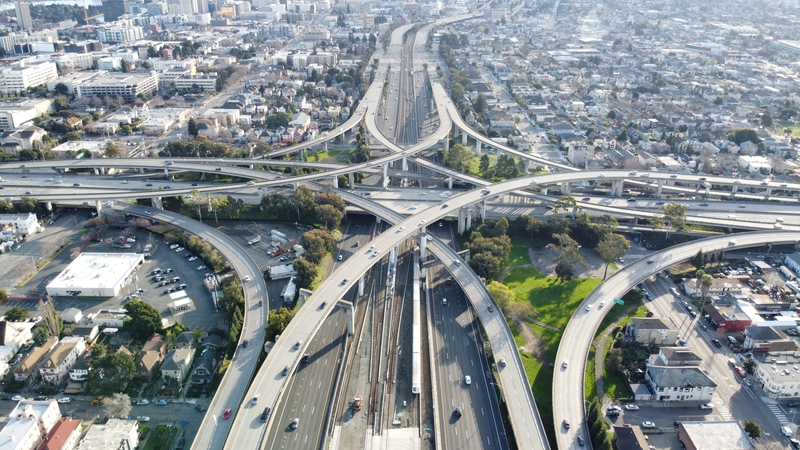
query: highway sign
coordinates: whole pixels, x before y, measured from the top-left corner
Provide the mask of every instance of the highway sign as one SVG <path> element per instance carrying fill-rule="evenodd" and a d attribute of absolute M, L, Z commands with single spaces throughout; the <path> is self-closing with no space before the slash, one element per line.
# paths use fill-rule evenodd
<path fill-rule="evenodd" d="M 620 305 L 624 305 L 624 301 L 618 298 L 614 298 L 614 302 Z"/>

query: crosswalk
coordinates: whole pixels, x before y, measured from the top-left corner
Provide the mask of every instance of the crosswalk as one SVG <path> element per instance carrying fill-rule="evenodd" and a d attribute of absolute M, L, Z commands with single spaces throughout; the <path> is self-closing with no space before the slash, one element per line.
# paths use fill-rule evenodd
<path fill-rule="evenodd" d="M 779 405 L 775 404 L 769 404 L 767 405 L 770 410 L 776 417 L 782 426 L 783 425 L 790 422 Z"/>
<path fill-rule="evenodd" d="M 719 416 L 721 416 L 722 420 L 726 421 L 733 420 L 733 417 L 728 406 L 721 406 L 715 407 L 717 412 Z"/>

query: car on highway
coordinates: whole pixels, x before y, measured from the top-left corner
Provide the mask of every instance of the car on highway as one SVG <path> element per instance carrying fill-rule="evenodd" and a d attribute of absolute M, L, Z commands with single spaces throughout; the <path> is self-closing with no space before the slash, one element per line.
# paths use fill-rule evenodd
<path fill-rule="evenodd" d="M 721 341 L 720 343 L 719 339 L 714 338 L 713 340 L 712 338 L 712 342 L 716 347 L 721 348 L 722 346 Z"/>
<path fill-rule="evenodd" d="M 466 385 L 471 385 L 471 377 L 469 375 L 465 375 L 464 377 L 464 381 Z"/>
<path fill-rule="evenodd" d="M 167 400 L 163 399 L 161 399 L 157 401 L 156 400 L 155 405 L 160 406 L 164 406 L 168 404 Z"/>
<path fill-rule="evenodd" d="M 73 400 L 69 397 L 62 397 L 57 400 L 58 403 L 66 404 L 71 402 Z"/>
<path fill-rule="evenodd" d="M 255 394 L 255 395 L 251 401 L 251 405 L 256 405 L 258 402 L 260 395 L 261 394 Z"/>
<path fill-rule="evenodd" d="M 150 421 L 150 417 L 146 416 L 137 416 L 136 419 L 138 421 L 144 422 L 148 422 Z"/>
<path fill-rule="evenodd" d="M 643 427 L 641 428 L 656 428 L 656 425 L 651 421 L 644 421 L 641 426 Z"/>
<path fill-rule="evenodd" d="M 400 226 L 397 231 L 398 232 L 402 232 L 405 228 L 404 226 Z"/>
<path fill-rule="evenodd" d="M 74 182 L 73 187 L 79 187 L 82 185 L 79 183 L 75 183 Z M 24 176 L 24 178 L 26 177 L 28 176 Z"/>
<path fill-rule="evenodd" d="M 270 411 L 270 407 L 266 406 L 260 417 L 260 419 L 262 423 L 266 423 L 271 410 Z"/>
<path fill-rule="evenodd" d="M 568 360 L 564 360 L 562 364 L 562 366 L 564 369 L 568 368 Z"/>
<path fill-rule="evenodd" d="M 564 419 L 563 422 L 563 427 L 566 429 L 570 429 L 571 427 L 570 423 L 568 419 Z"/>
<path fill-rule="evenodd" d="M 590 311 L 592 309 L 593 305 L 594 304 L 588 304 L 585 309 L 586 311 Z"/>
<path fill-rule="evenodd" d="M 700 409 L 707 410 L 711 410 L 715 407 L 712 406 L 714 405 L 710 403 L 700 404 Z"/>
<path fill-rule="evenodd" d="M 598 309 L 602 308 L 604 307 L 606 302 L 605 301 L 601 301 L 599 304 Z"/>
<path fill-rule="evenodd" d="M 291 428 L 293 429 L 297 429 L 299 425 L 299 418 L 294 418 L 291 423 Z"/>
<path fill-rule="evenodd" d="M 635 411 L 640 409 L 638 405 L 632 404 L 627 404 L 626 406 L 625 404 L 625 409 L 631 411 Z"/>
<path fill-rule="evenodd" d="M 579 436 L 578 436 L 577 440 L 580 447 L 581 445 L 581 447 L 585 446 L 585 441 L 583 437 Z"/>
<path fill-rule="evenodd" d="M 242 344 L 242 347 L 245 348 L 248 346 L 249 342 L 248 340 L 244 340 Z"/>
<path fill-rule="evenodd" d="M 231 408 L 226 408 L 223 413 L 223 419 L 229 419 L 229 418 L 231 414 Z"/>
<path fill-rule="evenodd" d="M 459 407 L 458 407 L 454 410 L 454 414 L 456 418 L 458 418 L 462 417 L 462 409 Z"/>
<path fill-rule="evenodd" d="M 647 262 L 647 264 L 651 264 L 655 262 L 653 261 L 655 260 L 649 259 L 645 262 Z"/>
<path fill-rule="evenodd" d="M 248 275 L 247 274 L 244 278 L 245 283 L 246 282 L 250 282 L 251 280 L 250 276 Z"/>

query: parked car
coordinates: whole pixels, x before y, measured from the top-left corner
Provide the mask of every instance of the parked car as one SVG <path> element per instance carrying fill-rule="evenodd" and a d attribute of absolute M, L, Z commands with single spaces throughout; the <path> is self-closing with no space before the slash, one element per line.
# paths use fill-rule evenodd
<path fill-rule="evenodd" d="M 151 419 L 147 416 L 137 416 L 136 419 L 138 421 L 145 422 L 149 422 L 150 420 Z"/>
<path fill-rule="evenodd" d="M 644 421 L 641 426 L 644 428 L 656 428 L 656 425 L 651 421 Z"/>
<path fill-rule="evenodd" d="M 628 410 L 633 411 L 638 410 L 640 409 L 638 405 L 632 404 L 627 404 L 626 406 L 625 404 L 625 409 Z"/>
<path fill-rule="evenodd" d="M 150 403 L 148 399 L 141 399 L 135 404 L 140 405 L 146 405 Z"/>
<path fill-rule="evenodd" d="M 208 410 L 207 409 L 204 405 L 198 404 L 195 407 L 199 412 L 204 413 Z"/>
<path fill-rule="evenodd" d="M 711 410 L 715 407 L 712 406 L 714 405 L 710 403 L 700 404 L 700 409 L 707 410 Z"/>
<path fill-rule="evenodd" d="M 156 405 L 160 406 L 164 406 L 168 404 L 167 400 L 163 399 L 159 399 L 161 400 L 156 401 L 155 404 Z"/>
<path fill-rule="evenodd" d="M 65 403 L 69 403 L 73 400 L 69 397 L 62 397 L 57 400 L 58 403 L 67 404 Z"/>

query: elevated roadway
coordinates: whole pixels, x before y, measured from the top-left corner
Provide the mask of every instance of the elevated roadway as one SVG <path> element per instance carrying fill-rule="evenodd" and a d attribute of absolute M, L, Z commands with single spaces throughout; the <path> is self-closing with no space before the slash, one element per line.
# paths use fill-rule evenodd
<path fill-rule="evenodd" d="M 800 232 L 779 231 L 775 232 L 752 232 L 704 239 L 672 247 L 649 255 L 651 265 L 642 259 L 626 265 L 592 291 L 576 310 L 568 324 L 561 339 L 555 364 L 556 370 L 553 380 L 553 419 L 559 449 L 580 449 L 577 439 L 579 435 L 589 442 L 589 429 L 584 420 L 585 414 L 584 406 L 585 366 L 591 343 L 604 317 L 614 306 L 613 299 L 621 297 L 634 286 L 660 271 L 692 258 L 701 250 L 706 253 L 713 253 L 722 250 L 729 252 L 749 247 L 762 246 L 766 243 L 779 244 L 796 244 L 800 242 Z M 565 418 L 571 422 L 571 428 L 567 429 L 562 425 Z M 563 366 L 564 360 L 569 362 L 568 368 Z M 606 306 L 598 307 L 603 300 Z M 593 306 L 587 311 L 588 304 Z"/>

